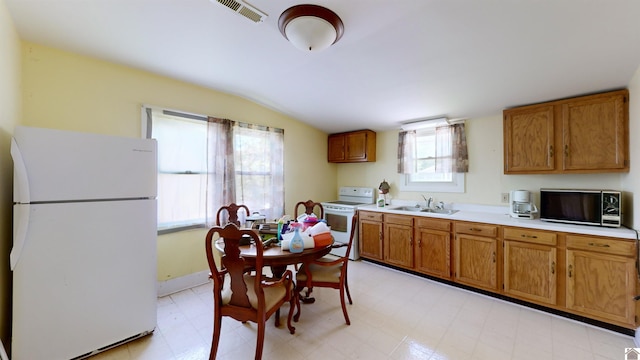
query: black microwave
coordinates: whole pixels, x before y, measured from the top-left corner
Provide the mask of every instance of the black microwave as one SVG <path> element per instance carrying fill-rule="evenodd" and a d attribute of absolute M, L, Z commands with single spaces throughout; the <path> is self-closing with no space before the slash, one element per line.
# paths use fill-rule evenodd
<path fill-rule="evenodd" d="M 613 190 L 583 190 L 561 189 L 540 189 L 540 220 L 554 222 L 591 225 L 607 227 L 620 227 L 622 222 L 621 215 L 621 192 Z"/>

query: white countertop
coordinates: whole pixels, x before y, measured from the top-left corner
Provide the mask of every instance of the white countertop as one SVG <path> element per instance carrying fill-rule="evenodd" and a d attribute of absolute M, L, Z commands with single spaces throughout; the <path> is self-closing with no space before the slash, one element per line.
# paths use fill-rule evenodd
<path fill-rule="evenodd" d="M 412 203 L 396 203 L 380 208 L 375 205 L 358 206 L 358 210 L 407 215 L 448 219 L 459 221 L 468 221 L 494 224 L 498 225 L 519 227 L 562 232 L 620 238 L 631 239 L 638 239 L 637 234 L 635 230 L 623 227 L 617 228 L 610 228 L 594 226 L 557 223 L 544 221 L 537 219 L 516 219 L 508 215 L 508 206 L 491 206 L 456 204 L 446 208 L 451 208 L 459 211 L 451 215 L 443 214 L 418 212 L 394 210 L 389 209 L 400 206 L 414 206 L 415 202 Z"/>

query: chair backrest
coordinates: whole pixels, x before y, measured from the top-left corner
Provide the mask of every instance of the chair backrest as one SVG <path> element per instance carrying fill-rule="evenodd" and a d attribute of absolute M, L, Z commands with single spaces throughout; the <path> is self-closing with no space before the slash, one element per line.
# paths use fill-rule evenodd
<path fill-rule="evenodd" d="M 320 219 L 324 218 L 324 210 L 321 204 L 322 203 L 318 203 L 311 200 L 307 200 L 306 202 L 302 202 L 302 201 L 297 203 L 294 209 L 294 217 L 297 218 L 298 216 L 298 209 L 301 204 L 305 207 L 305 214 L 309 215 L 313 213 L 315 207 L 318 207 L 320 212 L 319 217 Z"/>
<path fill-rule="evenodd" d="M 255 271 L 255 278 L 260 279 L 262 275 L 263 259 L 263 247 L 260 238 L 256 232 L 250 229 L 240 229 L 234 224 L 229 223 L 223 227 L 217 226 L 210 229 L 207 234 L 205 246 L 207 259 L 211 273 L 211 277 L 214 283 L 214 296 L 216 303 L 222 305 L 222 292 L 225 281 L 225 276 L 228 274 L 230 278 L 230 288 L 232 292 L 231 298 L 227 305 L 233 306 L 239 308 L 245 308 L 251 312 L 255 309 L 250 304 L 249 298 L 247 293 L 248 289 L 244 276 L 248 269 Z M 255 248 L 256 254 L 255 268 L 249 267 L 245 260 L 241 255 L 239 246 L 242 236 L 250 236 L 256 245 L 251 248 Z M 213 239 L 216 232 L 224 243 L 224 253 L 221 257 L 220 270 L 216 264 L 214 258 L 215 242 L 219 238 Z M 254 286 L 255 292 L 258 302 L 258 309 L 264 309 L 265 305 L 264 301 L 264 293 L 260 285 L 260 281 L 254 281 Z"/>
<path fill-rule="evenodd" d="M 353 244 L 355 234 L 356 234 L 358 222 L 358 213 L 356 212 L 353 217 L 352 220 L 351 231 L 347 249 L 346 250 L 346 254 L 345 252 L 344 258 L 348 259 L 350 254 L 351 248 Z"/>
<path fill-rule="evenodd" d="M 234 203 L 228 204 L 230 205 L 220 207 L 217 212 L 216 217 L 216 225 L 221 226 L 223 225 L 221 221 L 221 215 L 226 211 L 228 219 L 227 219 L 226 223 L 232 223 L 240 227 L 240 222 L 238 219 L 238 212 L 240 209 L 244 209 L 246 213 L 246 217 L 250 215 L 250 212 L 247 206 L 242 204 L 238 205 Z"/>

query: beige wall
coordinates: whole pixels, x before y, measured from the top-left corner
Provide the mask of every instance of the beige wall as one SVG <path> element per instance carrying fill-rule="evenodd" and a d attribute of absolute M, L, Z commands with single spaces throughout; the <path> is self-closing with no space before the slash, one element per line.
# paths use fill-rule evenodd
<path fill-rule="evenodd" d="M 141 122 L 141 104 L 147 104 L 195 113 L 220 117 L 246 122 L 278 127 L 285 129 L 285 205 L 287 213 L 291 213 L 295 203 L 301 200 L 313 199 L 318 201 L 331 200 L 336 194 L 336 166 L 326 162 L 326 134 L 306 124 L 241 98 L 126 67 L 31 43 L 23 43 L 23 125 L 129 136 L 140 136 Z M 158 281 L 167 280 L 207 269 L 203 249 L 204 231 L 189 231 L 158 237 Z"/>
<path fill-rule="evenodd" d="M 501 205 L 501 193 L 516 189 L 524 189 L 536 192 L 542 187 L 569 188 L 603 188 L 622 189 L 622 174 L 605 174 L 545 175 L 503 175 L 503 162 L 502 115 L 498 114 L 490 117 L 466 120 L 466 130 L 469 159 L 469 171 L 466 175 L 466 193 L 403 192 L 398 190 L 399 177 L 397 173 L 397 144 L 398 130 L 377 133 L 377 162 L 369 164 L 339 164 L 338 169 L 338 186 L 364 186 L 377 188 L 382 180 L 386 179 L 391 187 L 390 194 L 392 199 L 412 200 L 424 202 L 421 195 L 433 196 L 436 201 L 490 205 Z"/>
<path fill-rule="evenodd" d="M 0 339 L 7 348 L 10 343 L 11 283 L 11 276 L 9 264 L 9 254 L 12 242 L 12 186 L 13 164 L 9 153 L 11 136 L 14 128 L 20 117 L 21 93 L 20 75 L 21 71 L 20 56 L 20 42 L 4 1 L 0 0 Z"/>
<path fill-rule="evenodd" d="M 631 160 L 630 173 L 623 175 L 623 189 L 627 192 L 626 197 L 625 215 L 631 221 L 627 221 L 628 226 L 640 231 L 640 211 L 632 209 L 640 209 L 640 169 L 638 161 L 640 157 L 640 139 L 637 134 L 640 134 L 640 66 L 636 71 L 628 86 L 630 94 L 629 110 L 630 124 L 630 156 Z"/>

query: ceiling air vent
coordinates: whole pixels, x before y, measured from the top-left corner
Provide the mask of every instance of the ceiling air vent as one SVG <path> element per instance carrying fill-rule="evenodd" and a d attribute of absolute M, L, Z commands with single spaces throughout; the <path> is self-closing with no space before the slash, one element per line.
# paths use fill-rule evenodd
<path fill-rule="evenodd" d="M 263 12 L 241 1 L 231 0 L 215 0 L 218 4 L 219 3 L 230 9 L 240 15 L 250 20 L 255 23 L 261 23 L 266 19 L 267 15 Z M 213 2 L 214 0 L 211 0 Z"/>

